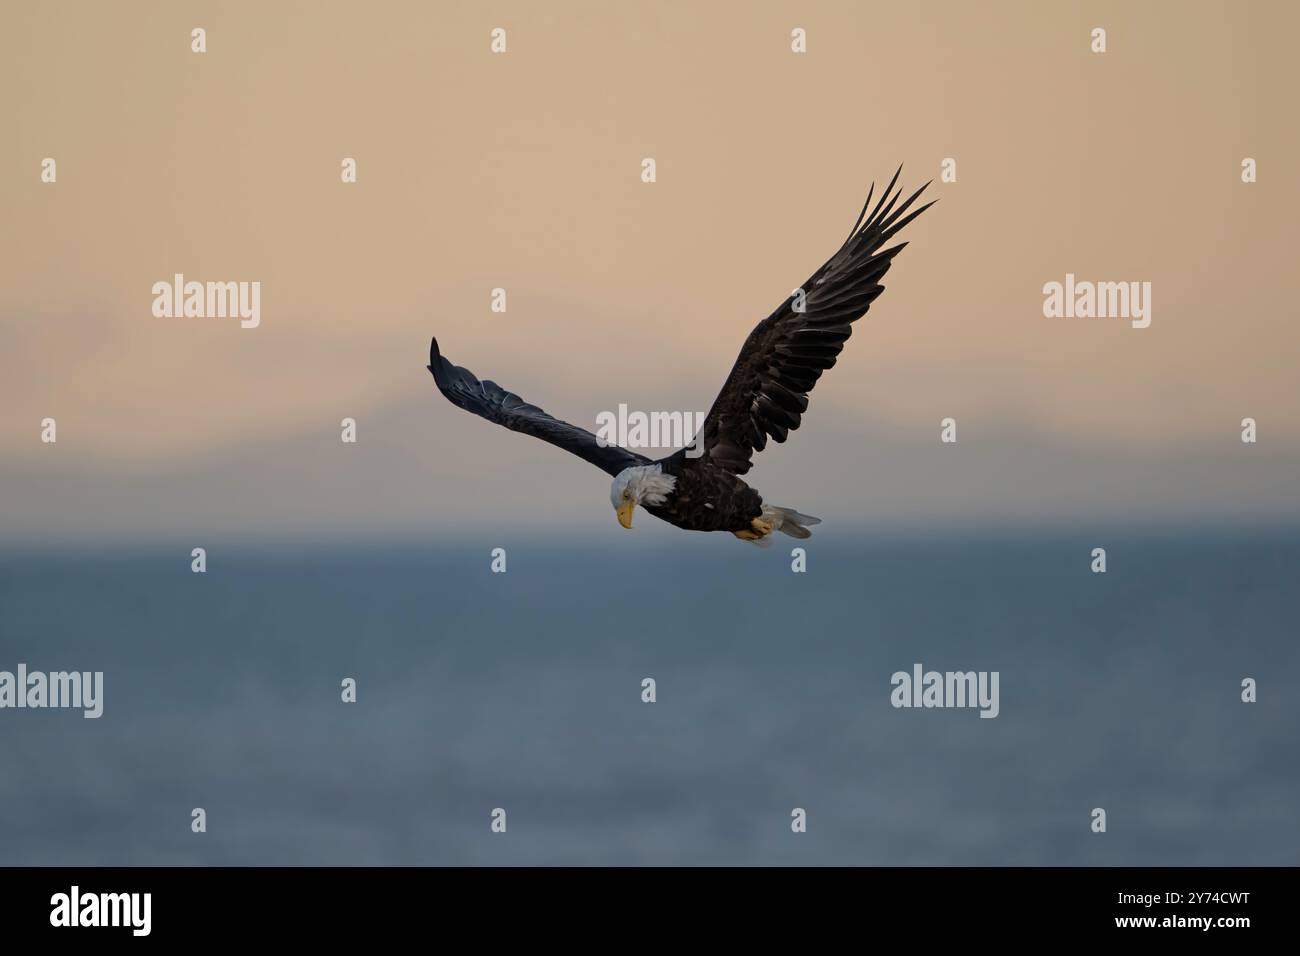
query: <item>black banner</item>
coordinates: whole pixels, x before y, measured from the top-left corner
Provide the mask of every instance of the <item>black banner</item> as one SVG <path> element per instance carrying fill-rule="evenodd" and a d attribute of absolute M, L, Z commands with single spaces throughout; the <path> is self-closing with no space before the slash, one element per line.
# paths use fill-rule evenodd
<path fill-rule="evenodd" d="M 1 869 L 3 916 L 7 939 L 76 937 L 78 944 L 144 939 L 175 943 L 293 939 L 299 942 L 375 941 L 435 929 L 439 935 L 470 930 L 498 935 L 567 923 L 572 935 L 612 931 L 629 937 L 660 934 L 677 925 L 734 938 L 765 937 L 841 927 L 859 937 L 910 925 L 926 939 L 1030 939 L 1048 931 L 1074 936 L 1177 943 L 1206 938 L 1227 946 L 1258 930 L 1278 932 L 1286 925 L 1281 911 L 1295 881 L 1295 870 L 1231 868 L 1109 869 L 1058 868 L 686 869 L 151 868 Z"/>

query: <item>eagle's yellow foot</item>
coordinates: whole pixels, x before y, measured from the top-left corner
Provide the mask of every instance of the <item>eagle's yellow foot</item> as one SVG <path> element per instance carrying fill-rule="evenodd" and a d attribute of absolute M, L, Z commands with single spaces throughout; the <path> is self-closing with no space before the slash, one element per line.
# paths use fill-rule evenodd
<path fill-rule="evenodd" d="M 751 530 L 732 532 L 735 536 L 743 540 L 759 540 L 765 537 L 771 533 L 773 529 L 772 524 L 760 518 L 754 518 L 751 522 Z"/>

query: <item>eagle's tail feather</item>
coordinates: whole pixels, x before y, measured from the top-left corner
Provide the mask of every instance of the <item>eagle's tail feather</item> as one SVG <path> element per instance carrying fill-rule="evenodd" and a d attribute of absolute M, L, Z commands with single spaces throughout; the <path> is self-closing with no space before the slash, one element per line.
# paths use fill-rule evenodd
<path fill-rule="evenodd" d="M 799 539 L 806 539 L 812 536 L 807 526 L 819 524 L 821 519 L 815 517 L 802 514 L 793 509 L 770 505 L 764 505 L 762 519 L 771 524 L 774 530 L 778 530 L 787 535 Z"/>

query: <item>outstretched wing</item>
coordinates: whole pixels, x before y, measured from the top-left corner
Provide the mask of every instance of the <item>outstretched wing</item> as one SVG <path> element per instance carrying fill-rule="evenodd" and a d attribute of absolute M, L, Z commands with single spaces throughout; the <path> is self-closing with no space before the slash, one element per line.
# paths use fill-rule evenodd
<path fill-rule="evenodd" d="M 895 209 L 901 191 L 891 194 L 898 177 L 897 171 L 869 217 L 871 191 L 851 234 L 838 251 L 802 285 L 803 311 L 796 311 L 797 299 L 793 294 L 772 315 L 758 324 L 748 337 L 702 428 L 704 454 L 714 463 L 739 476 L 750 470 L 752 453 L 764 449 L 768 436 L 781 443 L 797 428 L 808 405 L 808 395 L 823 372 L 833 366 L 851 332 L 851 323 L 866 313 L 872 301 L 884 290 L 880 281 L 904 243 L 882 250 L 884 244 L 932 203 L 903 215 L 926 187 L 922 186 Z"/>
<path fill-rule="evenodd" d="M 429 368 L 440 391 L 455 405 L 495 423 L 549 442 L 593 464 L 612 475 L 616 475 L 628 466 L 649 464 L 649 459 L 614 445 L 601 446 L 594 434 L 557 419 L 489 380 L 481 381 L 466 369 L 453 365 L 441 355 L 435 338 L 431 342 Z"/>

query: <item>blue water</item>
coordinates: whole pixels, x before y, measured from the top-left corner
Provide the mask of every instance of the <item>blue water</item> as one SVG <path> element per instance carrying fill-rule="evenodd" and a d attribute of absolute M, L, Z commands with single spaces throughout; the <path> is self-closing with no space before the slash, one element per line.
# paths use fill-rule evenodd
<path fill-rule="evenodd" d="M 507 574 L 489 573 L 488 541 L 418 547 L 344 545 L 210 551 L 208 574 L 190 573 L 188 548 L 79 556 L 10 553 L 0 558 L 0 669 L 104 670 L 105 716 L 87 721 L 76 711 L 0 710 L 0 864 L 1300 864 L 1299 650 L 1300 535 L 1150 534 L 1108 534 L 1109 572 L 1088 572 L 1092 535 L 896 537 L 856 545 L 810 542 L 807 574 L 791 574 L 789 547 L 768 550 L 688 535 L 676 547 L 530 542 L 509 546 Z M 919 662 L 932 669 L 1000 671 L 1000 717 L 980 720 L 974 710 L 906 710 L 890 706 L 890 674 Z M 1240 681 L 1257 678 L 1259 702 L 1241 703 Z M 791 808 L 807 810 L 807 833 L 790 832 Z M 208 832 L 191 833 L 191 808 L 207 810 Z M 357 703 L 339 700 L 344 676 L 358 680 Z M 1107 833 L 1090 832 L 1092 808 L 1106 808 Z M 506 809 L 507 832 L 491 833 L 490 812 Z M 641 702 L 642 678 L 657 681 L 657 702 Z"/>

